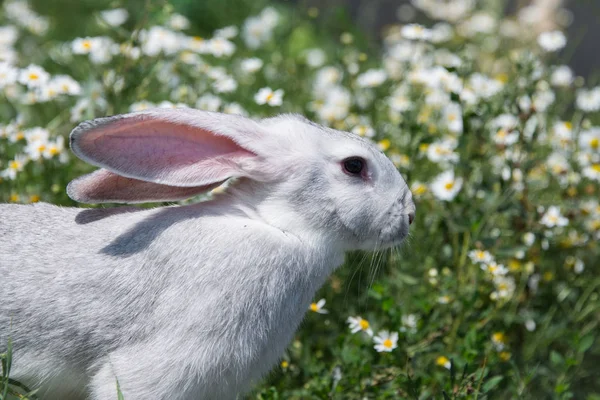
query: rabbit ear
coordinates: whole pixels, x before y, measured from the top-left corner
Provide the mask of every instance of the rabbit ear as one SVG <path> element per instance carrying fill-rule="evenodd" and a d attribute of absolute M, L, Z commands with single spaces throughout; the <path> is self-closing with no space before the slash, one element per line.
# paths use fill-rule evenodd
<path fill-rule="evenodd" d="M 209 185 L 192 187 L 177 187 L 159 184 L 123 177 L 103 169 L 99 169 L 93 173 L 82 176 L 70 182 L 67 188 L 67 194 L 73 200 L 84 203 L 133 203 L 175 201 L 183 200 L 205 192 L 219 186 L 222 182 Z"/>
<path fill-rule="evenodd" d="M 77 156 L 86 161 L 123 177 L 175 187 L 210 187 L 231 177 L 248 176 L 252 178 L 251 173 L 243 169 L 242 165 L 258 158 L 251 147 L 253 143 L 258 143 L 262 134 L 260 125 L 254 121 L 238 116 L 205 112 L 192 109 L 155 109 L 142 112 L 98 119 L 80 124 L 72 132 L 70 138 L 72 150 Z M 88 178 L 72 187 L 86 188 L 85 193 L 90 187 L 99 185 L 98 176 L 102 182 L 111 182 L 115 188 L 114 178 L 102 173 Z M 97 187 L 92 193 L 101 193 Z"/>

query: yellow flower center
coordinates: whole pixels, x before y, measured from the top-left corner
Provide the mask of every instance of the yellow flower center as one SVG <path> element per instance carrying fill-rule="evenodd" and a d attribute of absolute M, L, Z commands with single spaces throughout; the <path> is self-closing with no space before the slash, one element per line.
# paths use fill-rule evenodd
<path fill-rule="evenodd" d="M 564 124 L 565 128 L 569 129 L 567 130 L 572 130 L 573 125 L 572 124 L 571 122 L 565 122 Z"/>
<path fill-rule="evenodd" d="M 417 195 L 421 195 L 425 193 L 427 189 L 426 186 L 422 185 L 420 185 L 415 188 L 414 189 L 414 193 Z"/>
<path fill-rule="evenodd" d="M 391 340 L 389 339 L 385 339 L 382 344 L 383 344 L 384 347 L 388 348 L 392 348 L 393 344 Z"/>
<path fill-rule="evenodd" d="M 369 327 L 369 322 L 363 319 L 362 318 L 359 322 L 359 324 L 362 330 L 367 330 Z"/>
<path fill-rule="evenodd" d="M 502 139 L 506 137 L 507 133 L 505 130 L 501 129 L 499 130 L 498 130 L 497 134 L 498 138 Z"/>
<path fill-rule="evenodd" d="M 269 101 L 274 97 L 274 93 L 270 93 L 266 96 L 266 100 L 267 102 Z"/>
<path fill-rule="evenodd" d="M 39 75 L 35 73 L 30 73 L 28 76 L 30 80 L 35 81 L 39 79 Z"/>
<path fill-rule="evenodd" d="M 10 198 L 10 202 L 17 202 L 19 199 L 18 195 L 16 194 L 11 194 Z"/>
<path fill-rule="evenodd" d="M 35 203 L 40 201 L 40 196 L 38 195 L 31 195 L 29 199 L 31 203 Z"/>
<path fill-rule="evenodd" d="M 55 155 L 59 153 L 59 151 L 57 147 L 50 147 L 49 152 L 50 154 L 54 156 Z"/>
<path fill-rule="evenodd" d="M 503 83 L 507 83 L 509 79 L 509 78 L 508 74 L 504 73 L 500 73 L 495 76 L 495 80 L 499 81 Z"/>
<path fill-rule="evenodd" d="M 316 303 L 311 303 L 310 308 L 311 310 L 316 312 L 318 309 L 318 307 Z"/>
<path fill-rule="evenodd" d="M 90 50 L 92 46 L 90 41 L 87 40 L 82 42 L 82 47 L 86 50 Z"/>
<path fill-rule="evenodd" d="M 24 139 L 24 137 L 25 137 L 23 132 L 21 131 L 19 131 L 16 135 L 16 137 L 15 137 L 17 141 L 20 140 Z"/>
<path fill-rule="evenodd" d="M 436 359 L 436 364 L 440 366 L 444 366 L 450 361 L 445 356 L 441 356 Z"/>
<path fill-rule="evenodd" d="M 383 139 L 378 143 L 380 148 L 384 151 L 388 150 L 390 148 L 391 144 L 390 140 L 386 139 Z"/>
<path fill-rule="evenodd" d="M 12 169 L 16 170 L 20 168 L 22 164 L 19 162 L 15 160 L 14 160 L 9 163 L 9 168 Z"/>
<path fill-rule="evenodd" d="M 600 174 L 600 164 L 594 164 L 590 167 L 596 172 L 599 172 Z"/>
<path fill-rule="evenodd" d="M 600 146 L 600 140 L 597 138 L 593 138 L 590 142 L 590 147 L 592 147 L 594 149 L 598 149 Z"/>
<path fill-rule="evenodd" d="M 452 122 L 457 120 L 458 117 L 454 114 L 451 114 L 448 116 L 448 120 Z"/>
<path fill-rule="evenodd" d="M 449 182 L 444 185 L 444 186 L 446 190 L 451 190 L 454 186 L 455 183 L 453 182 Z"/>
<path fill-rule="evenodd" d="M 505 336 L 504 334 L 500 332 L 497 332 L 493 334 L 492 339 L 495 342 L 500 343 L 504 343 L 505 341 Z"/>
<path fill-rule="evenodd" d="M 286 368 L 290 365 L 289 364 L 288 362 L 284 360 L 284 361 L 281 362 L 281 367 L 285 369 Z"/>

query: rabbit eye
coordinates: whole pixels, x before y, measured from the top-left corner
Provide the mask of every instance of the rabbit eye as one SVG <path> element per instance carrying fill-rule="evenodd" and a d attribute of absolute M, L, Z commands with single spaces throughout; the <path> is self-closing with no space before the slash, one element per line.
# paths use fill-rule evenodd
<path fill-rule="evenodd" d="M 365 161 L 362 159 L 358 157 L 354 157 L 346 159 L 343 162 L 344 171 L 352 175 L 360 175 L 363 170 L 365 165 Z"/>

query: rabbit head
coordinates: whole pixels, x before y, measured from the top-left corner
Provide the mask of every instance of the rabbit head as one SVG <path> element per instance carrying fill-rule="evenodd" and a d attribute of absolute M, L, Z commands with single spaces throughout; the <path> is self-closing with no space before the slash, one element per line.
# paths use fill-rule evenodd
<path fill-rule="evenodd" d="M 240 178 L 228 191 L 224 197 L 236 198 L 245 211 L 282 230 L 305 238 L 323 240 L 344 250 L 385 248 L 399 243 L 408 234 L 408 227 L 414 217 L 415 207 L 408 187 L 390 160 L 372 143 L 356 135 L 323 127 L 296 115 L 285 115 L 257 121 L 243 117 L 182 108 L 178 109 L 157 109 L 95 120 L 81 124 L 71 133 L 71 148 L 81 159 L 102 168 L 70 183 L 66 191 L 72 199 L 86 203 L 115 202 L 126 203 L 181 200 L 212 189 L 230 178 Z"/>

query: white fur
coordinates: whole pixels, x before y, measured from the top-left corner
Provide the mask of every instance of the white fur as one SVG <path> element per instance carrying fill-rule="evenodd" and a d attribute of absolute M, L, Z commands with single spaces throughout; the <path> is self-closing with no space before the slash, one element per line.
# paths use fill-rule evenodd
<path fill-rule="evenodd" d="M 14 343 L 13 377 L 34 385 L 43 384 L 41 398 L 63 399 L 68 395 L 55 390 L 67 381 L 76 382 L 75 388 L 68 388 L 71 396 L 83 396 L 84 389 L 92 400 L 116 399 L 116 378 L 126 399 L 232 399 L 250 389 L 275 364 L 293 336 L 315 293 L 332 271 L 342 263 L 345 251 L 388 247 L 400 243 L 408 231 L 408 213 L 415 213 L 410 191 L 390 161 L 373 145 L 353 135 L 320 127 L 293 115 L 260 121 L 197 111 L 150 111 L 100 121 L 104 129 L 126 118 L 144 118 L 174 121 L 173 130 L 185 123 L 228 137 L 258 156 L 241 162 L 234 168 L 240 181 L 211 201 L 185 206 L 139 209 L 128 207 L 101 209 L 62 208 L 46 204 L 0 206 L 0 275 L 3 279 L 0 307 L 0 352 L 10 336 Z M 351 155 L 366 158 L 370 173 L 367 181 L 344 174 L 340 162 Z M 98 123 L 85 123 L 72 133 L 77 138 L 96 128 Z M 95 164 L 94 154 L 78 155 Z M 142 179 L 144 174 L 135 172 L 127 178 Z"/>

